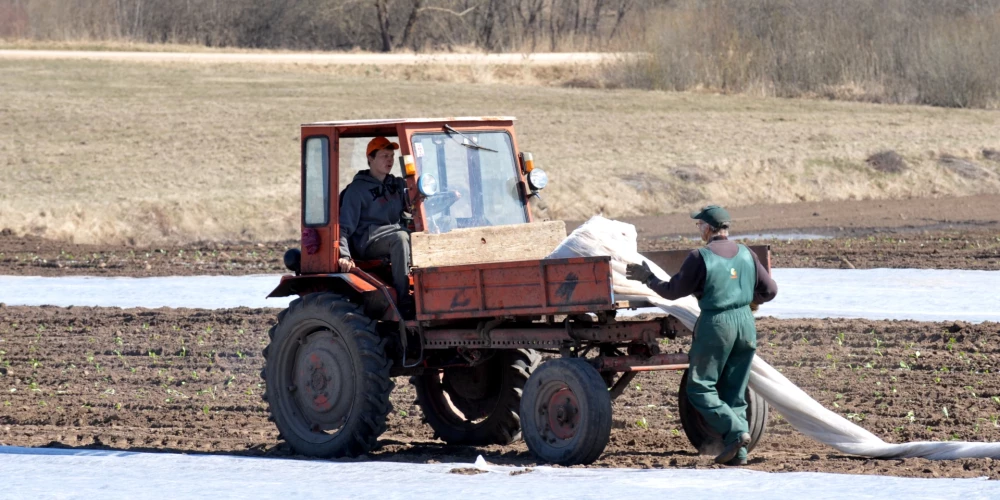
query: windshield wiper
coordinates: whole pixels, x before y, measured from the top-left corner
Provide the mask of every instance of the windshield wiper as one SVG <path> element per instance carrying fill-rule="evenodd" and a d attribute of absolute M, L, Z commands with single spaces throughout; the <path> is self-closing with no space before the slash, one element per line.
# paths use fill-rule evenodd
<path fill-rule="evenodd" d="M 476 143 L 470 138 L 447 124 L 445 124 L 444 128 L 446 132 L 457 134 L 466 140 L 459 144 L 468 148 L 480 150 L 484 150 L 497 153 L 499 151 L 492 149 L 480 145 Z"/>

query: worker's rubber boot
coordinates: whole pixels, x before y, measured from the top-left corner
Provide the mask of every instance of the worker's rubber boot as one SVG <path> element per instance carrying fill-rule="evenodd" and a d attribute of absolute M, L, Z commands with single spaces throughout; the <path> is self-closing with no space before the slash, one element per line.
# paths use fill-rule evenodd
<path fill-rule="evenodd" d="M 726 465 L 733 466 L 742 466 L 747 465 L 748 461 L 747 457 L 748 453 L 745 446 L 739 449 L 738 454 L 733 459 L 726 463 Z"/>
<path fill-rule="evenodd" d="M 719 464 L 726 464 L 738 456 L 741 448 L 745 447 L 750 443 L 751 437 L 749 433 L 741 433 L 736 441 L 726 445 L 722 452 L 715 458 L 715 462 Z"/>

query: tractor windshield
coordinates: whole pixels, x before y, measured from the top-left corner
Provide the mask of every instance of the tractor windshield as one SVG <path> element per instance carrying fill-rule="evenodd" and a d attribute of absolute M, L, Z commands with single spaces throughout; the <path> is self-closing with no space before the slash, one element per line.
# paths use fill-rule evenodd
<path fill-rule="evenodd" d="M 518 165 L 514 154 L 510 136 L 505 132 L 468 132 L 448 131 L 439 133 L 422 133 L 413 135 L 412 149 L 419 175 L 431 174 L 437 180 L 438 194 L 423 200 L 423 210 L 427 232 L 441 233 L 460 228 L 527 223 L 526 207 L 518 188 Z"/>

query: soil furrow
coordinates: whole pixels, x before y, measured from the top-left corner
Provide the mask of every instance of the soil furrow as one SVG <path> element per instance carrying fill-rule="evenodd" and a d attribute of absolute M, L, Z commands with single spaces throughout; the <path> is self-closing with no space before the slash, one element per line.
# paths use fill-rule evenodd
<path fill-rule="evenodd" d="M 292 456 L 267 417 L 258 373 L 263 361 L 258 355 L 277 310 L 244 308 L 214 311 L 155 309 L 2 307 L 0 317 L 0 444 L 23 446 L 52 446 L 284 456 Z M 975 324 L 853 320 L 781 320 L 759 319 L 759 354 L 825 406 L 891 442 L 943 440 L 1000 441 L 1000 383 L 994 375 L 1000 368 L 1000 323 Z M 699 456 L 685 438 L 676 409 L 679 372 L 650 372 L 637 377 L 616 403 L 611 442 L 595 467 L 715 467 L 711 457 Z M 767 434 L 751 457 L 749 468 L 767 471 L 819 471 L 927 477 L 1000 477 L 1000 466 L 990 459 L 935 462 L 920 459 L 874 460 L 847 456 L 798 434 L 776 413 L 772 411 Z M 470 462 L 480 453 L 492 463 L 526 465 L 537 463 L 522 443 L 504 447 L 448 447 L 433 438 L 416 404 L 412 387 L 401 376 L 391 397 L 394 407 L 381 446 L 367 459 L 428 462 Z M 681 340 L 664 343 L 664 351 L 686 351 L 688 342 Z"/>

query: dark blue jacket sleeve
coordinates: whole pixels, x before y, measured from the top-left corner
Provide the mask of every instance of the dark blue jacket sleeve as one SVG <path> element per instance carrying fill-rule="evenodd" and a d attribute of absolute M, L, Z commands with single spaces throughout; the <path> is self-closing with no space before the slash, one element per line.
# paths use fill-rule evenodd
<path fill-rule="evenodd" d="M 753 258 L 756 266 L 757 274 L 757 280 L 754 291 L 754 302 L 758 304 L 764 303 L 774 299 L 777 294 L 777 284 L 770 276 L 766 269 L 759 260 L 755 254 L 751 252 Z"/>
<path fill-rule="evenodd" d="M 683 262 L 678 272 L 672 276 L 669 281 L 662 281 L 654 276 L 647 281 L 646 285 L 663 298 L 670 300 L 675 300 L 701 291 L 704 287 L 705 275 L 705 266 L 699 250 L 693 250 Z"/>

